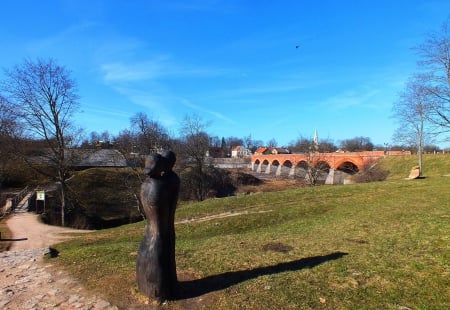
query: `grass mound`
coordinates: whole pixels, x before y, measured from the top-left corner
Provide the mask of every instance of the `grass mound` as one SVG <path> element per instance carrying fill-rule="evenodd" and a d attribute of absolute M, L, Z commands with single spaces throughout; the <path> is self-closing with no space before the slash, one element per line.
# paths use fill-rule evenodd
<path fill-rule="evenodd" d="M 86 228 L 96 229 L 112 227 L 127 223 L 132 223 L 142 219 L 139 209 L 139 203 L 137 198 L 141 181 L 139 174 L 129 168 L 91 168 L 77 173 L 68 183 L 70 190 L 68 194 L 72 205 L 72 209 L 68 216 L 72 223 L 72 226 Z"/>

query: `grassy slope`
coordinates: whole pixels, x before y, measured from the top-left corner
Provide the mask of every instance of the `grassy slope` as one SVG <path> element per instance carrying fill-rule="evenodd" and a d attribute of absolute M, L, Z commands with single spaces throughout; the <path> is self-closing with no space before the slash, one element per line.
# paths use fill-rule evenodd
<path fill-rule="evenodd" d="M 426 179 L 417 180 L 403 180 L 409 173 L 409 169 L 416 164 L 416 158 L 389 158 L 382 163 L 391 173 L 391 180 L 370 184 L 340 185 L 298 189 L 211 200 L 183 206 L 177 212 L 177 221 L 225 212 L 247 213 L 231 217 L 177 225 L 177 267 L 184 297 L 203 297 L 171 302 L 167 308 L 250 309 L 398 309 L 403 306 L 415 309 L 450 309 L 450 206 L 449 199 L 450 177 L 442 176 L 450 173 L 450 156 L 427 156 L 424 163 Z M 108 298 L 126 308 L 144 299 L 136 290 L 134 270 L 137 249 L 143 236 L 144 222 L 95 233 L 57 246 L 61 254 L 57 261 L 76 274 L 88 287 L 101 292 Z"/>

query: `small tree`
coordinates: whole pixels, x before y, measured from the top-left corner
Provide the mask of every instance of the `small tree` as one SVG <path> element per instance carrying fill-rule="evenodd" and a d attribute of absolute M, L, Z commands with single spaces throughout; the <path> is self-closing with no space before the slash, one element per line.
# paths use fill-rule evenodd
<path fill-rule="evenodd" d="M 184 183 L 194 188 L 193 189 L 193 193 L 194 191 L 198 200 L 204 200 L 206 197 L 208 180 L 204 169 L 207 153 L 209 149 L 209 142 L 210 140 L 208 135 L 205 131 L 207 125 L 202 120 L 199 116 L 195 115 L 191 116 L 185 116 L 181 128 L 181 135 L 183 143 L 183 154 L 187 161 L 193 167 L 189 175 L 189 183 Z"/>
<path fill-rule="evenodd" d="M 150 119 L 145 113 L 139 112 L 129 119 L 132 127 L 132 132 L 135 137 L 136 141 L 135 140 L 136 151 L 141 154 L 147 154 L 156 152 L 162 149 L 168 148 L 169 140 L 169 136 L 166 129 L 160 124 L 156 121 Z"/>
<path fill-rule="evenodd" d="M 423 167 L 423 163 L 422 158 L 424 142 L 425 138 L 431 134 L 431 128 L 427 124 L 427 120 L 431 110 L 431 106 L 429 103 L 429 97 L 426 90 L 420 82 L 414 79 L 408 82 L 404 90 L 400 95 L 399 100 L 394 103 L 393 108 L 393 117 L 397 119 L 399 126 L 394 135 L 393 139 L 397 142 L 403 142 L 407 144 L 416 146 L 418 156 L 419 174 L 422 175 Z"/>
<path fill-rule="evenodd" d="M 73 127 L 72 118 L 73 114 L 78 108 L 78 97 L 75 82 L 70 76 L 70 72 L 64 67 L 59 65 L 52 59 L 47 60 L 39 59 L 35 61 L 26 60 L 23 64 L 16 66 L 10 70 L 5 70 L 6 80 L 2 85 L 2 89 L 11 104 L 16 107 L 17 116 L 24 127 L 26 135 L 34 139 L 43 140 L 47 148 L 46 155 L 47 160 L 54 169 L 40 169 L 38 165 L 24 157 L 28 164 L 33 168 L 57 181 L 60 185 L 61 225 L 65 226 L 66 192 L 66 182 L 69 177 L 69 172 L 72 166 L 71 164 L 72 156 L 68 156 L 67 152 L 79 133 Z"/>

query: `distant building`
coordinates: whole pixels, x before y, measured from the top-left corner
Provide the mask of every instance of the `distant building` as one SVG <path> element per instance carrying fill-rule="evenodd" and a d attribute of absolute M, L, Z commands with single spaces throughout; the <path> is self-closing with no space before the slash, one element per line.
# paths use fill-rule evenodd
<path fill-rule="evenodd" d="M 232 158 L 241 158 L 250 156 L 252 154 L 250 150 L 242 146 L 237 146 L 232 148 L 231 155 Z"/>
<path fill-rule="evenodd" d="M 253 153 L 256 155 L 266 155 L 271 154 L 270 151 L 270 149 L 266 147 L 260 147 Z"/>
<path fill-rule="evenodd" d="M 288 149 L 284 148 L 264 147 L 260 147 L 255 151 L 255 155 L 268 155 L 285 154 L 289 154 L 291 153 Z"/>
<path fill-rule="evenodd" d="M 289 154 L 291 153 L 288 149 L 284 148 L 270 148 L 270 153 L 273 154 Z"/>

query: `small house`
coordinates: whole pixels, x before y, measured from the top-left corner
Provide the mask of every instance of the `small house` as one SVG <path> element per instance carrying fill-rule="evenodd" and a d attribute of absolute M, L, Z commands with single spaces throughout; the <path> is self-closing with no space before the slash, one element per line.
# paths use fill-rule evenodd
<path fill-rule="evenodd" d="M 240 158 L 247 157 L 251 155 L 251 151 L 243 146 L 236 146 L 232 148 L 231 153 L 231 157 L 234 158 Z"/>

